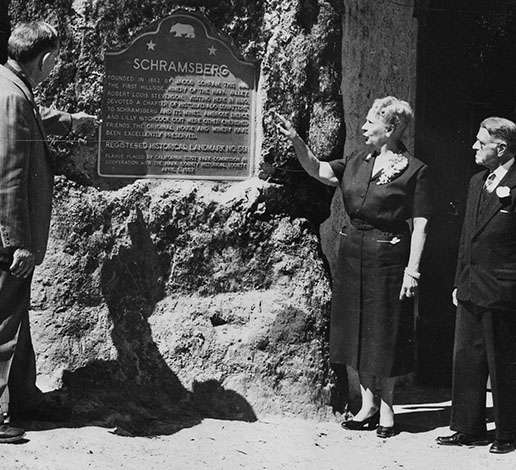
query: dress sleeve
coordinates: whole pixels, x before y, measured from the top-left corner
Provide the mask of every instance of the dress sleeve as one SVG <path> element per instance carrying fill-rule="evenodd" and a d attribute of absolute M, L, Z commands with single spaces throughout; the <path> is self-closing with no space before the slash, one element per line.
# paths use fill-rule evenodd
<path fill-rule="evenodd" d="M 412 217 L 421 217 L 430 218 L 433 213 L 432 182 L 428 166 L 424 165 L 417 171 L 414 191 L 412 214 Z"/>
<path fill-rule="evenodd" d="M 335 160 L 328 162 L 339 182 L 340 184 L 341 182 L 345 167 L 347 162 L 346 158 L 342 159 Z"/>

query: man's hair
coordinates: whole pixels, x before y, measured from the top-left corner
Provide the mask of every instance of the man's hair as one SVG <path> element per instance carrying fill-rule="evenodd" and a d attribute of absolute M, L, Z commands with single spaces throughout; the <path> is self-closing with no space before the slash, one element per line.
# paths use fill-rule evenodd
<path fill-rule="evenodd" d="M 21 63 L 26 63 L 36 58 L 39 54 L 56 50 L 59 46 L 59 42 L 57 30 L 48 23 L 41 21 L 36 22 L 22 23 L 15 27 L 10 36 L 8 43 L 8 53 L 9 57 Z"/>
<path fill-rule="evenodd" d="M 373 102 L 372 109 L 376 116 L 383 120 L 384 123 L 390 126 L 394 126 L 398 134 L 401 136 L 413 118 L 413 112 L 411 107 L 408 102 L 399 99 L 393 96 L 388 96 L 383 98 L 377 99 Z"/>
<path fill-rule="evenodd" d="M 485 128 L 491 136 L 504 141 L 507 145 L 509 152 L 516 153 L 516 123 L 505 118 L 497 117 L 488 117 L 481 122 L 480 127 Z"/>

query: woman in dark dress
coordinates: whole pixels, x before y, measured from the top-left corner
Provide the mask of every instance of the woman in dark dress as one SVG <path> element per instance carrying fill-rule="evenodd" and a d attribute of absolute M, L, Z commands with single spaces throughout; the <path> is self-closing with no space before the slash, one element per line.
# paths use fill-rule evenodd
<path fill-rule="evenodd" d="M 371 429 L 379 425 L 376 432 L 381 438 L 395 435 L 394 425 L 393 396 L 395 378 L 413 371 L 414 353 L 413 300 L 418 288 L 420 261 L 424 246 L 431 209 L 428 166 L 410 155 L 400 139 L 413 116 L 409 103 L 393 97 L 385 97 L 374 102 L 362 127 L 368 148 L 353 153 L 344 159 L 328 162 L 319 161 L 299 136 L 289 121 L 278 115 L 277 128 L 291 140 L 301 165 L 313 177 L 326 184 L 340 187 L 347 217 L 339 233 L 339 248 L 336 273 L 333 280 L 332 305 L 330 332 L 330 356 L 332 362 L 346 364 L 359 372 L 362 406 L 353 419 L 341 424 L 348 429 Z"/>

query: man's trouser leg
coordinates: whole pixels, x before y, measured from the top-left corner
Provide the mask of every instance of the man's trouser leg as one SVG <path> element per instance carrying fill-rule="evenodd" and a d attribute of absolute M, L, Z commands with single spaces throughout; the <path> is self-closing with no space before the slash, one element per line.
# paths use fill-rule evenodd
<path fill-rule="evenodd" d="M 510 311 L 491 311 L 485 313 L 483 319 L 490 375 L 494 409 L 494 416 L 496 427 L 496 439 L 513 440 L 516 436 L 516 312 Z"/>
<path fill-rule="evenodd" d="M 20 328 L 23 318 L 28 316 L 28 311 L 30 300 L 30 288 L 32 275 L 25 279 L 21 279 L 11 276 L 9 272 L 4 270 L 0 270 L 0 411 L 7 414 L 9 407 L 10 394 L 8 387 L 9 378 L 13 363 L 14 355 L 17 345 Z"/>
<path fill-rule="evenodd" d="M 486 431 L 485 414 L 485 408 L 486 386 L 488 374 L 488 366 L 482 318 L 482 311 L 471 304 L 459 302 L 456 315 L 455 337 L 453 363 L 452 406 L 450 429 L 473 435 L 480 435 Z"/>

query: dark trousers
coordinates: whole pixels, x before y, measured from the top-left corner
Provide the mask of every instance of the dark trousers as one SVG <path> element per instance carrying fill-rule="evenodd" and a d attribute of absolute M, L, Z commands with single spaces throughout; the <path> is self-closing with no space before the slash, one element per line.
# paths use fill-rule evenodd
<path fill-rule="evenodd" d="M 28 312 L 30 304 L 30 291 L 32 275 L 25 279 L 16 278 L 10 275 L 8 271 L 0 270 L 0 412 L 4 413 L 8 412 L 8 408 L 12 411 L 19 411 L 36 406 L 41 397 L 41 393 L 36 386 L 36 373 L 35 356 L 31 338 Z"/>
<path fill-rule="evenodd" d="M 0 26 L 0 64 L 4 64 L 7 60 L 8 57 L 7 52 L 7 47 L 9 35 L 9 32 L 2 30 L 1 25 Z"/>
<path fill-rule="evenodd" d="M 450 429 L 470 434 L 480 434 L 486 431 L 485 412 L 486 385 L 489 374 L 492 390 L 497 439 L 513 439 L 516 435 L 516 312 L 487 310 L 469 303 L 459 303 L 457 310 L 453 367 L 452 410 Z"/>

